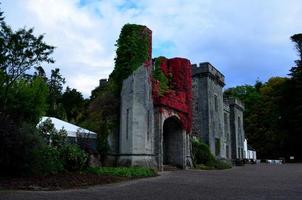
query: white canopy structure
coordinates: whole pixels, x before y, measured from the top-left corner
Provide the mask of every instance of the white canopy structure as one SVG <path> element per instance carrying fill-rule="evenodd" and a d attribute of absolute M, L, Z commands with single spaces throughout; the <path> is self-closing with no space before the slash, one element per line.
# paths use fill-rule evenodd
<path fill-rule="evenodd" d="M 245 159 L 252 160 L 256 161 L 257 157 L 256 154 L 256 150 L 254 149 L 249 145 L 248 144 L 247 139 L 245 139 L 244 142 L 244 147 Z"/>
<path fill-rule="evenodd" d="M 44 118 L 43 116 L 37 126 L 48 119 L 50 119 L 54 125 L 55 129 L 59 131 L 60 129 L 64 128 L 67 132 L 67 137 L 77 137 L 77 132 L 82 135 L 92 139 L 96 139 L 96 133 L 80 127 L 62 120 L 58 119 L 54 117 L 50 117 L 44 116 Z"/>

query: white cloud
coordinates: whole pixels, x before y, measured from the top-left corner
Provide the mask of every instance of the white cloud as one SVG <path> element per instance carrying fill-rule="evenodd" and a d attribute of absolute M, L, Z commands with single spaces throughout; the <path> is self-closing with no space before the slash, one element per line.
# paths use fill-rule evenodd
<path fill-rule="evenodd" d="M 292 45 L 289 40 L 290 35 L 301 31 L 302 23 L 302 6 L 299 0 L 284 1 L 280 0 L 249 0 L 245 1 L 237 0 L 222 1 L 200 0 L 187 1 L 183 0 L 153 0 L 135 1 L 113 0 L 86 0 L 85 4 L 81 4 L 79 0 L 4 0 L 1 5 L 6 17 L 6 21 L 15 28 L 26 26 L 35 28 L 37 34 L 45 33 L 45 39 L 48 43 L 57 47 L 54 54 L 56 61 L 55 67 L 59 67 L 69 86 L 78 89 L 88 98 L 92 89 L 97 86 L 99 78 L 107 78 L 113 68 L 115 52 L 115 42 L 120 32 L 121 27 L 126 23 L 137 23 L 147 25 L 153 32 L 153 38 L 154 56 L 162 55 L 187 57 L 194 63 L 202 61 L 210 61 L 226 74 L 227 80 L 232 84 L 252 83 L 258 77 L 265 79 L 273 75 L 285 75 L 295 55 Z M 276 69 L 276 65 L 285 67 Z"/>

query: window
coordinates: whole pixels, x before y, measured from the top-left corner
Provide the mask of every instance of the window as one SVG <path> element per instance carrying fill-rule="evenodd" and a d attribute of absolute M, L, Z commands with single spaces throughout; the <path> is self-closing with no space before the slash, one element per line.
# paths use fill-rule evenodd
<path fill-rule="evenodd" d="M 228 118 L 227 113 L 224 113 L 224 128 L 226 140 L 229 140 L 228 123 Z"/>
<path fill-rule="evenodd" d="M 149 142 L 150 133 L 150 129 L 149 131 L 150 127 L 150 110 L 148 110 L 147 113 L 147 139 Z"/>
<path fill-rule="evenodd" d="M 128 139 L 128 135 L 129 129 L 128 131 L 129 127 L 129 123 L 128 125 L 129 121 L 129 109 L 127 109 L 126 114 L 126 139 Z"/>
<path fill-rule="evenodd" d="M 216 138 L 215 139 L 215 155 L 218 156 L 220 155 L 220 139 Z"/>
<path fill-rule="evenodd" d="M 215 111 L 218 111 L 218 102 L 217 95 L 214 95 L 214 101 L 215 107 Z"/>
<path fill-rule="evenodd" d="M 240 157 L 240 152 L 241 152 L 240 148 L 237 148 L 237 153 L 239 159 Z"/>
<path fill-rule="evenodd" d="M 238 123 L 237 121 L 238 129 L 238 144 L 241 145 L 243 144 L 242 137 L 242 130 L 241 123 L 241 119 L 242 118 L 238 117 Z"/>
<path fill-rule="evenodd" d="M 229 158 L 229 147 L 230 146 L 226 145 L 226 157 Z"/>

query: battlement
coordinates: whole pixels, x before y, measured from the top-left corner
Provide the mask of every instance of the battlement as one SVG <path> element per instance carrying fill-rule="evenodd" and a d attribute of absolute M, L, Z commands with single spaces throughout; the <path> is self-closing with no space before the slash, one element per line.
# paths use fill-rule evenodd
<path fill-rule="evenodd" d="M 223 100 L 226 101 L 227 101 L 230 106 L 234 106 L 241 110 L 244 110 L 245 108 L 244 103 L 238 99 L 233 97 L 228 97 Z"/>
<path fill-rule="evenodd" d="M 216 82 L 222 86 L 224 86 L 225 85 L 224 80 L 224 75 L 220 72 L 213 66 L 208 62 L 202 62 L 204 63 L 200 63 L 199 66 L 197 64 L 193 64 L 192 67 L 192 76 L 195 77 L 193 76 L 209 77 L 216 81 L 218 81 Z"/>

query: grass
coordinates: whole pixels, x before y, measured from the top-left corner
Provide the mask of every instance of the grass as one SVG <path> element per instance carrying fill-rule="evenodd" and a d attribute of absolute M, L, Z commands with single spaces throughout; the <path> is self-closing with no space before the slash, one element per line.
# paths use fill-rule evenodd
<path fill-rule="evenodd" d="M 90 167 L 85 171 L 88 173 L 100 175 L 120 176 L 125 177 L 150 177 L 158 175 L 154 169 L 138 167 Z"/>

